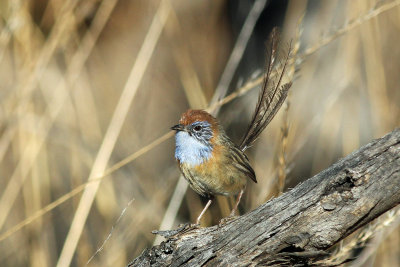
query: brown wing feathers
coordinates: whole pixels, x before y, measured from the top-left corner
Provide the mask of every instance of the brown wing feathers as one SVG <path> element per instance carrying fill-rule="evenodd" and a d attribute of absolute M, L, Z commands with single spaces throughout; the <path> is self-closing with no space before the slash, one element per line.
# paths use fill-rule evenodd
<path fill-rule="evenodd" d="M 256 176 L 254 171 L 250 165 L 247 156 L 236 147 L 234 146 L 232 146 L 231 154 L 230 154 L 233 160 L 235 167 L 240 171 L 244 173 L 251 179 L 256 183 L 257 183 Z"/>

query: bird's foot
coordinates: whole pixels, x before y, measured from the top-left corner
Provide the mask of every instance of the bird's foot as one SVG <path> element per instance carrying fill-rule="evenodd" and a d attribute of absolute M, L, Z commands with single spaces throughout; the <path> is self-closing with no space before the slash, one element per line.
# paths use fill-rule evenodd
<path fill-rule="evenodd" d="M 218 227 L 219 226 L 221 226 L 239 217 L 240 216 L 237 216 L 231 213 L 232 214 L 227 217 L 223 218 L 219 221 Z"/>
<path fill-rule="evenodd" d="M 183 229 L 180 231 L 186 231 L 188 230 L 200 228 L 200 224 L 198 223 L 194 223 L 194 224 L 189 222 L 188 223 L 184 223 L 179 225 L 178 228 L 179 229 Z"/>
<path fill-rule="evenodd" d="M 185 224 L 180 224 L 177 229 L 169 230 L 153 230 L 152 233 L 155 234 L 160 235 L 166 238 L 170 238 L 177 235 L 185 233 L 191 230 L 199 228 L 200 226 L 199 224 L 183 223 Z"/>

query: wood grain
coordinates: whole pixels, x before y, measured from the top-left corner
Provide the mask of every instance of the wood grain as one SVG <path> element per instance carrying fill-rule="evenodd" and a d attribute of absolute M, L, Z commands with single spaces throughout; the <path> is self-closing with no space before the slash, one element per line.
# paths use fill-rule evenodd
<path fill-rule="evenodd" d="M 280 266 L 307 265 L 326 255 L 327 249 L 359 228 L 366 224 L 400 203 L 400 129 L 396 129 L 382 138 L 375 140 L 349 155 L 323 171 L 275 199 L 270 200 L 251 212 L 220 225 L 204 228 L 194 228 L 160 232 L 168 237 L 166 241 L 145 251 L 128 265 L 131 266 Z"/>

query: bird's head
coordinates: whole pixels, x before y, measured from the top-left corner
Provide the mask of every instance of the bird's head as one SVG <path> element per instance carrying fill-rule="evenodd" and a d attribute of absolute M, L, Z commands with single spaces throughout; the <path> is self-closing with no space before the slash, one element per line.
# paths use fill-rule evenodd
<path fill-rule="evenodd" d="M 217 120 L 211 115 L 205 111 L 201 110 L 193 110 L 189 109 L 189 110 L 182 114 L 178 124 L 170 128 L 173 130 L 176 130 L 178 135 L 179 132 L 184 132 L 184 135 L 193 138 L 207 146 L 212 145 L 210 141 L 212 137 L 216 136 L 219 132 L 219 128 Z"/>
<path fill-rule="evenodd" d="M 210 157 L 213 149 L 213 138 L 217 136 L 219 132 L 219 125 L 216 119 L 211 115 L 205 111 L 201 110 L 189 110 L 182 114 L 178 124 L 170 128 L 176 131 L 175 140 L 176 138 L 176 145 L 175 156 L 180 162 L 184 162 L 192 165 L 196 165 L 201 163 Z"/>

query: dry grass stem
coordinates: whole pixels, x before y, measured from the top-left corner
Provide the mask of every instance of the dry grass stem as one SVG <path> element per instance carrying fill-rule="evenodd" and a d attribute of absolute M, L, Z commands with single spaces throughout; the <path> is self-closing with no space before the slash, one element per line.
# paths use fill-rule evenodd
<path fill-rule="evenodd" d="M 187 182 L 180 175 L 174 159 L 173 132 L 169 130 L 186 108 L 204 108 L 215 115 L 224 106 L 218 116 L 228 135 L 238 144 L 248 124 L 257 99 L 257 92 L 263 80 L 261 72 L 266 39 L 273 25 L 281 25 L 282 40 L 278 50 L 282 56 L 291 42 L 292 52 L 283 82 L 294 81 L 290 94 L 290 105 L 277 114 L 251 149 L 245 151 L 257 176 L 258 184 L 248 184 L 240 209 L 247 212 L 279 193 L 287 190 L 373 139 L 400 125 L 400 92 L 398 80 L 400 53 L 396 42 L 400 25 L 400 0 L 318 1 L 311 5 L 309 1 L 275 1 L 259 0 L 254 2 L 213 0 L 199 1 L 167 0 L 133 1 L 54 0 L 42 1 L 5 0 L 0 3 L 0 217 L 0 266 L 56 266 L 108 266 L 123 266 L 149 246 L 162 240 L 151 234 L 151 230 L 173 228 L 176 223 L 194 221 L 204 205 L 204 200 L 187 188 Z M 327 261 L 337 263 L 354 256 L 358 258 L 352 265 L 399 266 L 398 209 L 344 240 Z M 207 225 L 215 224 L 229 212 L 230 199 L 220 197 L 205 215 L 202 222 Z M 278 61 L 271 75 L 273 80 L 281 72 L 282 64 Z M 230 88 L 238 78 L 240 86 Z"/>
<path fill-rule="evenodd" d="M 134 65 L 128 78 L 107 130 L 104 137 L 90 174 L 88 179 L 89 181 L 103 175 L 126 117 L 133 99 L 136 94 L 138 87 L 149 62 L 162 31 L 166 23 L 169 14 L 170 8 L 164 1 L 162 1 L 155 16 L 140 50 Z M 69 266 L 70 264 L 89 212 L 101 181 L 99 178 L 97 181 L 86 186 L 77 209 L 57 264 L 58 267 Z"/>
<path fill-rule="evenodd" d="M 249 12 L 238 36 L 227 63 L 216 88 L 213 96 L 210 103 L 212 105 L 216 103 L 221 99 L 224 98 L 228 90 L 233 77 L 240 62 L 248 42 L 261 13 L 268 1 L 269 0 L 256 0 L 252 6 L 251 10 Z M 214 116 L 218 114 L 219 109 L 217 108 L 220 106 L 216 106 L 214 109 L 211 109 Z"/>

